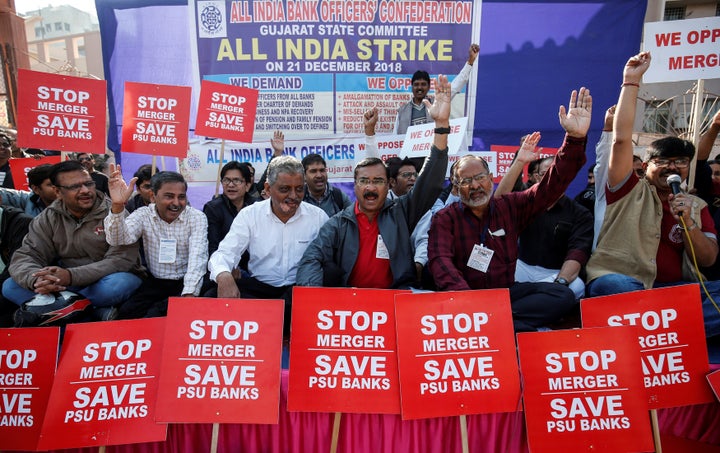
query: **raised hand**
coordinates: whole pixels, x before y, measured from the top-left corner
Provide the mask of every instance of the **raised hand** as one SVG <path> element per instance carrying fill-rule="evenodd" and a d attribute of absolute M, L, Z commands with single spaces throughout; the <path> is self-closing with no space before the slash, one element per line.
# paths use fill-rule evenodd
<path fill-rule="evenodd" d="M 375 130 L 379 115 L 378 108 L 374 106 L 373 108 L 365 112 L 363 116 L 363 122 L 365 133 L 366 135 L 371 136 L 375 135 Z"/>
<path fill-rule="evenodd" d="M 123 179 L 120 165 L 110 164 L 110 169 L 111 175 L 109 179 L 108 185 L 111 199 L 113 204 L 118 205 L 124 205 L 132 195 L 135 184 L 138 178 L 136 177 L 132 178 L 129 185 Z"/>
<path fill-rule="evenodd" d="M 578 91 L 573 89 L 567 111 L 562 104 L 559 109 L 559 119 L 561 125 L 570 136 L 581 138 L 586 136 L 590 126 L 592 106 L 592 98 L 590 94 L 590 90 L 583 87 Z"/>
<path fill-rule="evenodd" d="M 523 163 L 528 163 L 538 158 L 539 154 L 539 150 L 536 148 L 538 143 L 541 138 L 541 133 L 536 131 L 531 134 L 527 135 L 521 147 L 517 153 L 517 157 L 516 160 Z"/>
<path fill-rule="evenodd" d="M 274 151 L 274 156 L 281 156 L 284 150 L 284 145 L 285 141 L 283 132 L 278 130 L 274 132 L 273 138 L 271 140 L 271 145 Z"/>
<path fill-rule="evenodd" d="M 422 100 L 427 109 L 431 117 L 435 120 L 436 126 L 441 127 L 445 127 L 449 126 L 450 107 L 451 99 L 451 85 L 446 76 L 442 75 L 439 75 L 435 85 L 435 97 L 432 104 L 426 99 Z"/>
<path fill-rule="evenodd" d="M 613 122 L 615 114 L 616 106 L 617 105 L 612 105 L 614 106 L 609 107 L 606 111 L 604 119 L 604 130 L 607 131 L 612 131 L 613 129 Z"/>
<path fill-rule="evenodd" d="M 638 54 L 630 58 L 626 64 L 623 71 L 623 83 L 634 83 L 636 84 L 640 82 L 644 73 L 646 72 L 650 65 L 651 60 L 651 56 L 649 52 L 645 51 Z"/>

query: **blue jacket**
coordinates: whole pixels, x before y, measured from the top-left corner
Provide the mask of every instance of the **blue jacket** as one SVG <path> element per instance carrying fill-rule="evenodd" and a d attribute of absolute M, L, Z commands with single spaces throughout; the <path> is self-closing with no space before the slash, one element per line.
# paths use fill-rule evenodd
<path fill-rule="evenodd" d="M 416 280 L 416 272 L 410 235 L 420 219 L 432 206 L 442 189 L 448 162 L 447 149 L 440 150 L 433 146 L 430 155 L 423 168 L 414 187 L 409 193 L 394 200 L 386 199 L 382 209 L 377 217 L 379 231 L 388 250 L 393 278 L 392 288 L 406 288 Z M 352 204 L 326 222 L 320 230 L 317 237 L 307 248 L 299 264 L 295 284 L 302 286 L 323 286 L 324 278 L 332 274 L 338 274 L 339 281 L 332 283 L 339 286 L 347 286 L 348 279 L 355 265 L 360 247 L 358 226 L 355 214 L 355 205 Z"/>

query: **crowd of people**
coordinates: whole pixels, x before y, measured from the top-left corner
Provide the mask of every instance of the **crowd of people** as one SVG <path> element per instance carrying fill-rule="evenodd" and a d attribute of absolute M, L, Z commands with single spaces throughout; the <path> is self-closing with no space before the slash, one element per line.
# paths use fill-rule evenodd
<path fill-rule="evenodd" d="M 720 111 L 696 148 L 690 142 L 672 136 L 652 142 L 641 158 L 633 154 L 632 136 L 638 90 L 651 56 L 642 52 L 626 62 L 618 103 L 605 112 L 605 125 L 588 178 L 588 186 L 574 201 L 564 193 L 584 164 L 593 102 L 588 87 L 572 91 L 568 107 L 560 106 L 559 121 L 567 135 L 554 158 L 538 159 L 539 131 L 524 137 L 511 167 L 496 189 L 488 163 L 473 153 L 461 157 L 450 169 L 450 185 L 445 185 L 451 100 L 459 88 L 442 75 L 435 81 L 435 97 L 428 100 L 429 76 L 420 70 L 413 77 L 413 98 L 397 117 L 408 124 L 435 123 L 432 150 L 422 166 L 410 159 L 379 160 L 373 146 L 378 110 L 369 110 L 364 117 L 369 155 L 354 168 L 354 200 L 328 182 L 327 164 L 320 155 L 308 155 L 301 161 L 284 154 L 284 135 L 277 131 L 271 140 L 274 155 L 258 183 L 249 163 L 229 162 L 220 170 L 221 193 L 199 210 L 187 205 L 187 182 L 181 174 L 142 166 L 125 182 L 120 167 L 111 165 L 109 178 L 94 170 L 93 155 L 84 154 L 58 164 L 35 167 L 28 175 L 31 193 L 2 188 L 2 257 L 7 265 L 1 294 L 13 307 L 12 325 L 21 326 L 57 322 L 61 314 L 41 308 L 52 305 L 53 295 L 69 291 L 87 299 L 75 307 L 88 319 L 103 320 L 165 316 L 169 297 L 199 297 L 282 299 L 286 302 L 285 326 L 288 333 L 293 286 L 396 288 L 441 291 L 508 288 L 516 332 L 579 326 L 579 298 L 681 284 L 710 278 L 701 297 L 707 338 L 720 336 L 720 311 L 712 300 L 720 294 L 716 231 L 720 224 L 720 164 L 707 160 L 720 128 Z M 687 181 L 692 160 L 696 159 L 694 194 L 672 189 L 672 177 Z M 478 48 L 473 44 L 460 82 L 468 79 Z M 528 166 L 528 182 L 521 175 Z M 65 306 L 62 315 L 74 313 Z"/>

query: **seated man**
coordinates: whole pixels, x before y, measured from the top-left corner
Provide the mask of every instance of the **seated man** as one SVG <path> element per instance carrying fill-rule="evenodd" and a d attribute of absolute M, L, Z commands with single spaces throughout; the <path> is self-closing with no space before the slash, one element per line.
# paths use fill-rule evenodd
<path fill-rule="evenodd" d="M 706 203 L 697 197 L 681 192 L 674 195 L 668 180 L 672 175 L 684 181 L 688 175 L 690 163 L 695 153 L 694 146 L 690 142 L 674 137 L 667 137 L 654 141 L 645 152 L 643 161 L 644 177 L 640 179 L 633 169 L 633 130 L 639 86 L 642 76 L 649 67 L 651 58 L 649 52 L 642 52 L 628 60 L 623 73 L 623 82 L 614 118 L 613 143 L 609 158 L 606 192 L 607 206 L 596 249 L 588 264 L 588 295 L 595 296 L 694 282 L 699 278 L 692 263 L 694 255 L 699 266 L 709 266 L 715 262 L 718 252 L 715 229 Z M 720 315 L 707 295 L 702 295 L 706 337 L 720 334 Z M 720 281 L 705 282 L 706 289 L 716 299 L 720 299 Z"/>
<path fill-rule="evenodd" d="M 411 81 L 412 85 L 412 99 L 398 109 L 394 127 L 393 133 L 397 135 L 402 135 L 406 134 L 408 127 L 411 126 L 429 123 L 433 122 L 432 112 L 427 110 L 423 101 L 427 99 L 427 94 L 431 87 L 430 75 L 425 71 L 419 70 L 413 74 Z M 472 43 L 469 49 L 468 59 L 461 71 L 454 79 L 451 86 L 451 99 L 463 89 L 469 80 L 473 65 L 479 53 L 479 46 Z"/>
<path fill-rule="evenodd" d="M 165 171 L 158 172 L 150 179 L 155 202 L 149 206 L 140 208 L 128 215 L 125 206 L 133 191 L 134 177 L 129 186 L 123 180 L 120 165 L 113 169 L 110 183 L 112 206 L 104 221 L 108 245 L 135 244 L 141 237 L 145 248 L 144 252 L 150 276 L 132 297 L 119 307 L 119 318 L 126 319 L 163 316 L 167 315 L 167 298 L 176 296 L 191 297 L 199 295 L 207 259 L 207 219 L 203 213 L 187 205 L 187 184 L 180 173 Z"/>
<path fill-rule="evenodd" d="M 141 207 L 148 206 L 153 202 L 153 196 L 151 182 L 150 182 L 153 175 L 152 166 L 151 164 L 144 164 L 139 167 L 133 176 L 136 179 L 135 184 L 136 193 L 128 202 L 125 209 L 130 213 Z M 157 173 L 157 168 L 154 172 Z"/>
<path fill-rule="evenodd" d="M 211 279 L 217 283 L 217 296 L 221 298 L 236 298 L 285 299 L 285 332 L 289 334 L 292 287 L 295 283 L 298 263 L 308 244 L 313 240 L 328 217 L 322 209 L 302 201 L 305 193 L 304 171 L 301 163 L 292 156 L 281 156 L 272 159 L 268 166 L 264 191 L 269 194 L 270 198 L 253 204 L 241 210 L 236 217 L 228 233 L 211 256 L 208 265 Z M 236 279 L 233 273 L 246 249 L 250 256 L 248 266 L 251 277 Z"/>
<path fill-rule="evenodd" d="M 438 76 L 438 92 L 433 105 L 425 101 L 427 108 L 434 118 L 436 126 L 433 147 L 414 189 L 407 194 L 394 200 L 388 200 L 388 170 L 381 160 L 375 157 L 366 158 L 357 164 L 354 171 L 356 203 L 332 218 L 322 227 L 318 236 L 306 250 L 299 265 L 296 284 L 306 286 L 322 286 L 326 275 L 339 272 L 338 282 L 332 282 L 333 286 L 369 288 L 407 288 L 416 281 L 416 273 L 410 237 L 411 233 L 420 219 L 431 207 L 441 190 L 448 161 L 447 139 L 449 131 L 450 85 L 445 76 Z"/>
<path fill-rule="evenodd" d="M 0 133 L 0 187 L 12 189 L 14 188 L 12 173 L 10 169 L 9 161 L 12 157 L 13 143 L 14 141 L 12 137 L 4 133 Z"/>
<path fill-rule="evenodd" d="M 309 154 L 302 159 L 302 163 L 305 173 L 305 192 L 304 201 L 319 207 L 324 210 L 329 217 L 331 217 L 351 204 L 347 195 L 340 189 L 332 186 L 328 183 L 327 168 L 325 160 L 318 154 Z"/>
<path fill-rule="evenodd" d="M 58 198 L 55 189 L 50 180 L 50 176 L 53 166 L 49 164 L 44 164 L 35 167 L 28 171 L 27 175 L 29 185 L 31 192 L 19 190 L 0 188 L 0 194 L 2 197 L 2 205 L 11 206 L 21 209 L 33 218 Z"/>
<path fill-rule="evenodd" d="M 519 258 L 516 265 L 515 282 L 551 282 L 568 286 L 579 300 L 585 293 L 585 285 L 580 275 L 590 255 L 593 237 L 593 219 L 589 211 L 563 194 L 546 209 L 540 212 L 519 235 Z M 524 165 L 532 160 L 537 155 L 532 148 L 524 143 L 517 154 L 516 158 L 495 192 L 496 198 L 507 192 L 510 184 L 514 181 Z M 535 160 L 538 173 L 545 175 L 552 164 L 553 158 L 547 157 Z"/>
<path fill-rule="evenodd" d="M 95 183 L 82 165 L 76 161 L 66 161 L 54 165 L 50 177 L 59 198 L 38 215 L 31 224 L 22 246 L 14 254 L 9 267 L 11 278 L 3 282 L 2 295 L 19 306 L 37 294 L 50 294 L 67 289 L 87 297 L 95 308 L 95 316 L 99 319 L 113 319 L 117 312 L 111 308 L 125 301 L 141 284 L 144 273 L 140 264 L 137 244 L 110 246 L 106 241 L 103 220 L 110 210 L 110 200 L 95 189 Z"/>
<path fill-rule="evenodd" d="M 492 176 L 484 159 L 471 155 L 463 156 L 456 165 L 453 181 L 458 187 L 461 201 L 442 209 L 434 216 L 429 233 L 428 245 L 429 267 L 439 290 L 455 290 L 509 288 L 515 331 L 535 331 L 557 321 L 577 306 L 575 296 L 567 286 L 553 283 L 516 283 L 514 278 L 516 261 L 518 256 L 518 238 L 521 231 L 541 212 L 549 207 L 566 189 L 585 162 L 586 135 L 590 125 L 592 100 L 588 89 L 582 88 L 577 92 L 573 90 L 567 112 L 564 106 L 560 106 L 560 123 L 566 132 L 565 140 L 552 165 L 539 183 L 527 190 L 507 193 L 498 198 L 492 198 L 493 187 Z M 541 136 L 536 132 L 526 139 L 534 147 Z"/>
<path fill-rule="evenodd" d="M 410 158 L 406 157 L 401 160 L 399 158 L 395 164 L 391 165 L 388 164 L 389 172 L 389 185 L 390 189 L 388 193 L 388 199 L 393 200 L 406 194 L 412 189 L 416 182 L 418 175 L 418 171 L 413 162 Z"/>
<path fill-rule="evenodd" d="M 1 264 L 4 269 L 0 274 L 0 286 L 6 280 L 10 278 L 8 267 L 15 252 L 22 244 L 23 240 L 29 229 L 29 225 L 33 218 L 17 208 L 10 206 L 2 206 L 0 209 L 0 260 Z M 0 296 L 0 327 L 14 327 L 13 313 L 17 310 L 17 305 Z"/>

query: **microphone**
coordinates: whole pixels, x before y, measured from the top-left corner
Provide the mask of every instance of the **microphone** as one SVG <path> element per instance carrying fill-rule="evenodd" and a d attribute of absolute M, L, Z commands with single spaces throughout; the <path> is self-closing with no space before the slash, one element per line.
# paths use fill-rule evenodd
<path fill-rule="evenodd" d="M 674 195 L 676 195 L 681 192 L 681 178 L 680 176 L 676 174 L 672 174 L 667 178 L 667 182 L 670 187 L 673 194 Z"/>

